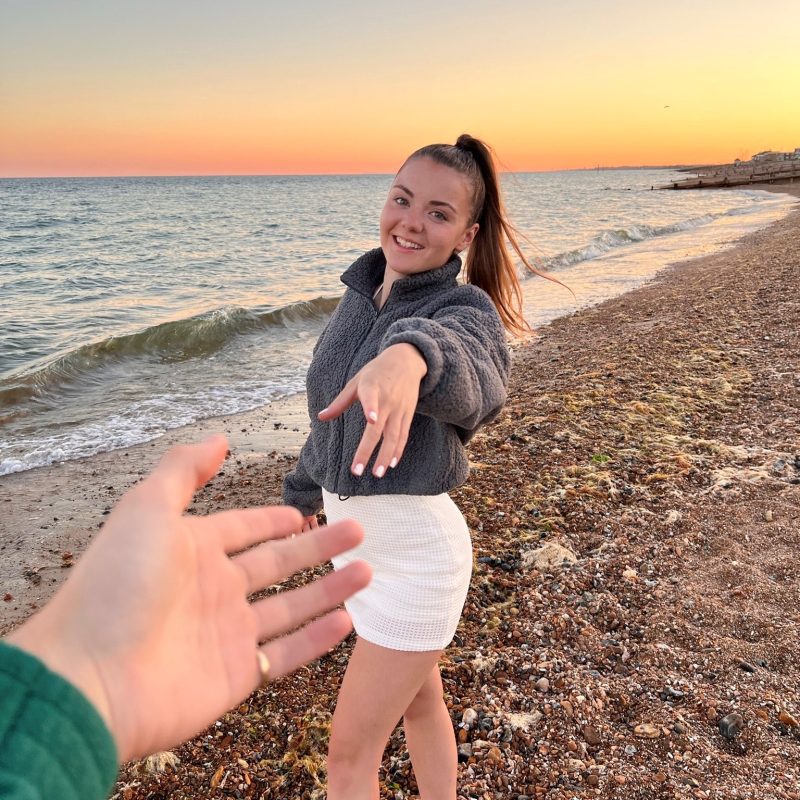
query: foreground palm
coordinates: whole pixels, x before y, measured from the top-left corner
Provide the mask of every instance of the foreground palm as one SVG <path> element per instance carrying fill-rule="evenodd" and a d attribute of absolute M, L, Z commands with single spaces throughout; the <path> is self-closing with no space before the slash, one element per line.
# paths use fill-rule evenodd
<path fill-rule="evenodd" d="M 302 528 L 302 516 L 291 508 L 274 508 L 228 511 L 204 518 L 182 515 L 194 492 L 215 473 L 228 447 L 223 437 L 215 437 L 202 444 L 170 450 L 153 474 L 123 497 L 104 528 L 53 601 L 9 638 L 78 686 L 95 705 L 113 732 L 122 761 L 169 747 L 192 735 L 249 694 L 261 681 L 256 652 L 258 643 L 273 639 L 261 647 L 271 663 L 270 679 L 279 677 L 332 648 L 351 628 L 345 611 L 335 611 L 282 638 L 274 639 L 338 604 L 368 583 L 371 571 L 363 561 L 297 589 L 249 604 L 247 596 L 360 543 L 363 534 L 353 521 L 284 539 Z M 269 538 L 277 541 L 251 547 Z"/>

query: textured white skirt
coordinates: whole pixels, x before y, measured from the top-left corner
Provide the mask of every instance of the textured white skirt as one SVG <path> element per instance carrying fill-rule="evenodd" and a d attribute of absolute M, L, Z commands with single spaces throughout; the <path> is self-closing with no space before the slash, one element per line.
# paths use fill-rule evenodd
<path fill-rule="evenodd" d="M 373 568 L 373 581 L 345 603 L 358 635 L 370 642 L 391 649 L 406 651 L 428 651 L 444 649 L 452 639 L 459 621 L 468 590 L 472 569 L 472 547 L 468 527 L 458 508 L 447 494 L 432 496 L 401 495 L 355 496 L 344 499 L 323 490 L 324 507 L 329 525 L 346 518 L 356 519 L 365 530 L 362 545 L 332 559 L 334 568 L 339 569 L 356 559 L 366 560 Z"/>

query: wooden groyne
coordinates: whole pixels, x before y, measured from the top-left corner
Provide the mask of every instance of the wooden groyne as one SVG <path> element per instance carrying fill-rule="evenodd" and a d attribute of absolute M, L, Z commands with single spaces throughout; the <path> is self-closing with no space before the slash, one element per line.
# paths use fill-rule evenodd
<path fill-rule="evenodd" d="M 661 189 L 675 189 L 721 188 L 764 183 L 778 183 L 800 181 L 800 159 L 791 161 L 756 163 L 751 162 L 692 169 L 696 176 L 670 182 L 657 188 Z"/>

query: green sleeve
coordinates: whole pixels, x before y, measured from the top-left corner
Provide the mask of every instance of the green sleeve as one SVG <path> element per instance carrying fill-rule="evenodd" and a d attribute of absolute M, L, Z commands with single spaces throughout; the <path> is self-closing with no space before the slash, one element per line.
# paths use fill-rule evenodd
<path fill-rule="evenodd" d="M 111 734 L 95 709 L 73 685 L 49 670 L 38 659 L 15 647 L 0 641 L 0 797 L 5 800 L 101 800 L 110 794 L 117 772 L 117 753 Z"/>

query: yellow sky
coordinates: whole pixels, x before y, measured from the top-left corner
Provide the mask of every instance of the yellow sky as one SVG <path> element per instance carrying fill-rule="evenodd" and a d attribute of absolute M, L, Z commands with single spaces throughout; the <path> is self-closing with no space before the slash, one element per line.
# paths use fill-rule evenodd
<path fill-rule="evenodd" d="M 507 167 L 519 171 L 618 165 L 696 163 L 747 157 L 759 150 L 800 148 L 800 3 L 796 0 L 724 0 L 653 2 L 565 0 L 558 4 L 533 0 L 493 3 L 408 0 L 401 4 L 299 0 L 291 5 L 262 0 L 139 2 L 13 2 L 0 4 L 0 176 L 390 172 L 410 150 L 433 141 L 451 141 L 464 130 L 487 139 Z"/>

